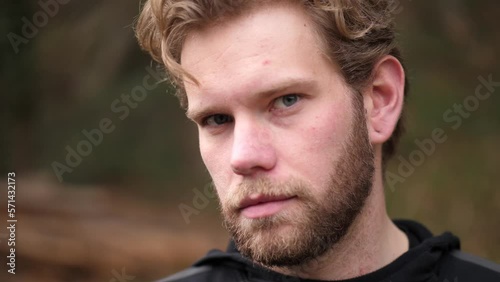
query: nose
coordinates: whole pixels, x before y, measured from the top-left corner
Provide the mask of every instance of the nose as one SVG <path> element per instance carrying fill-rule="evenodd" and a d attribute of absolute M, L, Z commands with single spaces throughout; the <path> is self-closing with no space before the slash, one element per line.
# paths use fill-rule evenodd
<path fill-rule="evenodd" d="M 240 121 L 235 123 L 233 135 L 233 145 L 231 155 L 231 168 L 235 174 L 248 176 L 260 171 L 269 171 L 276 165 L 277 157 L 272 143 L 272 135 L 270 131 L 266 126 L 255 121 Z"/>

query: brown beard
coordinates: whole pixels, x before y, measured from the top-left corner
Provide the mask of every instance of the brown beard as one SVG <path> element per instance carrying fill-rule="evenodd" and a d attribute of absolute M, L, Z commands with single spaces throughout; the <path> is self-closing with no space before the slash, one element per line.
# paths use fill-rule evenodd
<path fill-rule="evenodd" d="M 362 101 L 355 99 L 352 130 L 343 146 L 342 155 L 336 160 L 331 173 L 327 191 L 317 198 L 310 193 L 314 190 L 306 181 L 291 179 L 283 183 L 273 183 L 267 179 L 251 180 L 245 181 L 234 190 L 234 194 L 229 196 L 227 202 L 221 204 L 221 208 L 225 226 L 232 236 L 241 254 L 258 263 L 268 266 L 286 267 L 302 265 L 323 255 L 344 236 L 362 209 L 366 199 L 371 193 L 374 170 L 374 155 L 372 147 L 369 141 Z M 298 196 L 294 201 L 298 208 L 290 208 L 268 217 L 256 219 L 249 219 L 241 216 L 238 205 L 243 198 L 254 193 L 259 193 L 271 196 L 275 195 Z"/>

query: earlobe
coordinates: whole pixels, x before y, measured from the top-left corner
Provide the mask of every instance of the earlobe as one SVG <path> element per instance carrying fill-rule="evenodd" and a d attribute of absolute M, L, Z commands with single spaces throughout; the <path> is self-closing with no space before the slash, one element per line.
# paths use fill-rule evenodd
<path fill-rule="evenodd" d="M 373 144 L 381 144 L 388 140 L 391 136 L 400 117 L 402 110 L 404 98 L 405 76 L 404 70 L 401 63 L 394 56 L 385 56 L 376 64 L 374 68 L 372 81 L 366 89 L 364 97 L 365 107 L 367 114 L 367 121 L 370 139 Z"/>

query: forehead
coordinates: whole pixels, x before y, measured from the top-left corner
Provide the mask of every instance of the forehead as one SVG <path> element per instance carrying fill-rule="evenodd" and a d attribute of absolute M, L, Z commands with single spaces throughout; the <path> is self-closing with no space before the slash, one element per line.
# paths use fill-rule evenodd
<path fill-rule="evenodd" d="M 265 88 L 269 84 L 276 84 L 285 79 L 307 79 L 316 75 L 327 65 L 331 65 L 321 51 L 313 23 L 301 8 L 295 5 L 273 5 L 255 9 L 250 13 L 226 20 L 220 23 L 192 31 L 187 36 L 181 55 L 181 66 L 198 80 L 199 86 L 185 80 L 185 87 L 190 105 L 193 97 L 201 93 L 225 93 L 229 91 L 233 93 L 244 92 L 261 87 Z"/>

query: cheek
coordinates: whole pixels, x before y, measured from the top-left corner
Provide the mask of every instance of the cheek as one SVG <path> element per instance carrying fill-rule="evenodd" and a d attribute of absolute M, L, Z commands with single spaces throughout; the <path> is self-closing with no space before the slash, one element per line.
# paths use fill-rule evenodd
<path fill-rule="evenodd" d="M 201 157 L 215 185 L 217 192 L 220 196 L 224 196 L 226 189 L 228 186 L 226 173 L 223 172 L 227 170 L 227 165 L 230 161 L 225 157 L 229 154 L 223 149 L 228 147 L 226 146 L 217 145 L 212 144 L 202 137 L 200 136 L 199 146 L 200 150 Z"/>
<path fill-rule="evenodd" d="M 308 151 L 323 155 L 323 159 L 333 153 L 337 153 L 345 139 L 347 134 L 349 131 L 349 119 L 345 109 L 341 105 L 329 108 L 314 116 L 304 133 L 305 141 L 310 145 L 305 147 Z"/>
<path fill-rule="evenodd" d="M 296 140 L 294 147 L 296 148 L 294 156 L 290 161 L 295 168 L 303 174 L 300 176 L 314 183 L 313 187 L 318 187 L 323 183 L 328 183 L 332 170 L 336 162 L 343 153 L 343 145 L 349 131 L 350 120 L 344 108 L 340 107 L 332 108 L 320 112 L 323 114 L 316 114 L 306 126 L 293 138 L 289 139 Z"/>

